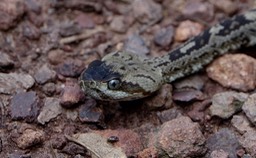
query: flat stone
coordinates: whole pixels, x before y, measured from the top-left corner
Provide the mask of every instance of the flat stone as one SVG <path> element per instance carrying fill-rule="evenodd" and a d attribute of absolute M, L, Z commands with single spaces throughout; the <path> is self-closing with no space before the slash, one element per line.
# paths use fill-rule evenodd
<path fill-rule="evenodd" d="M 151 0 L 134 0 L 132 4 L 133 10 L 133 14 L 134 16 L 139 22 L 144 23 L 149 23 L 156 22 L 161 20 L 163 16 L 162 12 L 162 8 L 161 5 L 157 4 L 155 1 Z"/>
<path fill-rule="evenodd" d="M 102 122 L 104 117 L 102 109 L 101 109 L 98 107 L 96 107 L 97 104 L 95 100 L 91 99 L 87 99 L 89 100 L 86 100 L 84 104 L 80 106 L 79 113 L 79 118 L 82 122 L 91 123 L 98 123 Z"/>
<path fill-rule="evenodd" d="M 141 55 L 145 55 L 144 56 L 149 53 L 149 50 L 144 41 L 142 37 L 138 35 L 134 34 L 130 36 L 129 36 L 127 40 L 125 41 L 123 49 L 128 52 L 130 52 Z"/>
<path fill-rule="evenodd" d="M 186 21 L 182 21 L 176 29 L 175 35 L 174 40 L 175 38 L 175 41 L 179 42 L 183 42 L 194 36 L 195 36 L 202 32 L 204 29 L 202 25 L 198 23 L 190 21 L 191 20 L 184 20 Z"/>
<path fill-rule="evenodd" d="M 26 149 L 33 146 L 37 145 L 41 143 L 45 140 L 44 132 L 40 130 L 26 129 L 22 132 L 22 135 L 18 138 L 16 142 L 18 147 L 22 149 Z"/>
<path fill-rule="evenodd" d="M 162 47 L 166 47 L 170 45 L 172 42 L 172 41 L 174 34 L 174 28 L 171 26 L 163 28 L 162 28 L 158 31 L 155 33 L 154 38 L 154 42 L 158 45 Z"/>
<path fill-rule="evenodd" d="M 164 123 L 161 127 L 157 134 L 157 143 L 156 141 L 157 148 L 161 150 L 170 157 L 197 157 L 202 156 L 206 152 L 206 148 L 204 147 L 205 141 L 205 140 L 204 136 L 200 130 L 199 124 L 195 123 L 193 123 L 189 117 L 183 117 L 183 116 Z"/>
<path fill-rule="evenodd" d="M 26 90 L 30 88 L 34 85 L 35 81 L 32 76 L 31 76 L 27 74 L 10 73 L 8 74 L 4 73 L 0 73 L 0 93 L 7 94 L 12 94 L 21 90 L 22 91 Z"/>
<path fill-rule="evenodd" d="M 238 141 L 234 133 L 228 129 L 226 128 L 222 128 L 224 129 L 221 129 L 217 132 L 208 138 L 206 142 L 206 145 L 208 149 L 208 153 L 212 153 L 214 151 L 219 150 L 223 150 L 223 151 L 228 153 L 228 156 L 233 158 L 237 158 L 236 151 L 240 146 Z M 205 157 L 209 157 L 209 154 L 208 156 Z"/>
<path fill-rule="evenodd" d="M 56 77 L 56 73 L 55 71 L 50 69 L 46 63 L 45 65 L 44 65 L 35 73 L 34 77 L 37 83 L 42 84 L 46 83 L 47 82 L 55 79 Z"/>
<path fill-rule="evenodd" d="M 196 75 L 191 75 L 193 76 L 189 76 L 183 79 L 173 83 L 173 86 L 177 89 L 181 89 L 190 88 L 198 90 L 202 90 L 206 83 L 207 79 L 207 77 Z"/>
<path fill-rule="evenodd" d="M 204 100 L 206 97 L 201 91 L 193 89 L 178 89 L 180 90 L 175 90 L 173 93 L 173 97 L 172 97 L 174 101 L 188 102 L 198 100 Z"/>
<path fill-rule="evenodd" d="M 44 125 L 44 124 L 48 122 L 52 119 L 55 118 L 62 113 L 62 107 L 60 105 L 60 99 L 56 98 L 52 98 L 48 97 L 44 99 L 44 104 L 43 108 L 42 108 L 40 113 L 37 118 L 37 121 L 42 124 Z"/>
<path fill-rule="evenodd" d="M 0 51 L 0 71 L 8 69 L 13 67 L 14 66 L 14 62 L 11 58 L 7 53 L 4 53 Z"/>
<path fill-rule="evenodd" d="M 80 60 L 75 60 L 72 59 L 64 61 L 64 63 L 58 65 L 57 72 L 57 73 L 62 75 L 66 77 L 78 77 L 82 72 L 84 68 L 84 65 L 82 61 Z"/>
<path fill-rule="evenodd" d="M 231 92 L 228 92 L 218 93 L 212 97 L 212 104 L 209 109 L 212 116 L 217 116 L 221 118 L 226 119 L 230 117 L 235 113 L 242 110 L 242 106 L 248 97 L 248 94 L 244 93 L 240 93 L 229 91 Z"/>
<path fill-rule="evenodd" d="M 215 60 L 214 61 L 214 62 L 208 66 L 206 70 L 209 77 L 214 80 L 221 84 L 222 86 L 242 91 L 254 90 L 255 89 L 256 81 L 256 61 L 255 59 L 244 54 L 227 54 Z"/>
<path fill-rule="evenodd" d="M 248 131 L 253 129 L 253 128 L 250 123 L 248 119 L 243 115 L 234 115 L 232 118 L 231 123 L 234 128 L 241 134 L 243 134 Z"/>
<path fill-rule="evenodd" d="M 11 101 L 10 108 L 11 114 L 11 118 L 14 120 L 26 120 L 27 122 L 31 122 L 35 120 L 37 116 L 39 111 L 39 107 L 38 102 L 39 104 L 39 99 L 35 92 L 31 92 L 22 92 L 14 95 Z"/>
<path fill-rule="evenodd" d="M 245 102 L 242 108 L 244 112 L 252 124 L 253 123 L 256 127 L 256 93 L 255 93 L 251 95 L 250 95 L 248 99 Z"/>

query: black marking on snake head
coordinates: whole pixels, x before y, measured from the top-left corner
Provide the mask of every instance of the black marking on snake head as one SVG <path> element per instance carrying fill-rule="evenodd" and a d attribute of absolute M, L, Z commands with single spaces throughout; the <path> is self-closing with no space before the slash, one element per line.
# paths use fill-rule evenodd
<path fill-rule="evenodd" d="M 119 78 L 123 75 L 120 75 L 119 73 L 111 71 L 111 68 L 113 67 L 106 65 L 106 63 L 104 61 L 96 60 L 89 64 L 89 65 L 87 69 L 83 71 L 80 78 L 82 79 L 80 80 L 91 81 L 91 80 L 98 81 L 108 81 L 114 78 Z"/>
<path fill-rule="evenodd" d="M 151 77 L 151 76 L 143 74 L 138 74 L 133 77 L 140 77 L 151 80 L 152 81 L 155 83 L 157 81 Z"/>

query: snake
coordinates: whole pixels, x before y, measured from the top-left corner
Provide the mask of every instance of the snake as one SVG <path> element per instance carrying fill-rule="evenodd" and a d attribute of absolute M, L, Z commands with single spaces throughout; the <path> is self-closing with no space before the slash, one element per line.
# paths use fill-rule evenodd
<path fill-rule="evenodd" d="M 253 9 L 242 14 L 238 14 L 215 25 L 207 29 L 198 35 L 191 38 L 184 43 L 175 48 L 168 53 L 162 56 L 151 58 L 145 56 L 141 56 L 136 53 L 123 50 L 115 50 L 106 55 L 100 60 L 95 60 L 88 65 L 87 69 L 83 70 L 79 78 L 79 83 L 83 92 L 98 100 L 109 101 L 128 101 L 143 98 L 148 96 L 160 89 L 163 84 L 169 84 L 176 80 L 197 72 L 202 69 L 217 57 L 229 52 L 245 47 L 255 46 L 256 42 L 256 9 Z"/>

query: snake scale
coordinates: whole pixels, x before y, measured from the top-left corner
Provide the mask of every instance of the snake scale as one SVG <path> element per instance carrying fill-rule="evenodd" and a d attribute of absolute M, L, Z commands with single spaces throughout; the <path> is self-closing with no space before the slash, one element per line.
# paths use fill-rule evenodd
<path fill-rule="evenodd" d="M 161 57 L 149 58 L 139 56 L 133 53 L 121 51 L 115 51 L 107 55 L 100 60 L 96 60 L 89 64 L 87 69 L 83 71 L 79 79 L 79 82 L 84 92 L 99 100 L 109 100 L 124 101 L 138 99 L 148 96 L 159 89 L 163 84 L 168 83 L 198 71 L 217 57 L 225 53 L 239 48 L 252 46 L 256 44 L 256 8 L 240 15 L 237 15 L 214 26 L 209 28 L 197 36 L 192 38 L 167 54 Z"/>

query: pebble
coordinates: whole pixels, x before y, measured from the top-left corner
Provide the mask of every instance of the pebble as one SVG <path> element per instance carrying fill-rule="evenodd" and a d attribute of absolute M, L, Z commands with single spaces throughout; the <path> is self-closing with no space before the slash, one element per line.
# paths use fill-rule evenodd
<path fill-rule="evenodd" d="M 205 100 L 201 102 L 196 102 L 192 105 L 191 110 L 187 112 L 187 114 L 193 121 L 198 122 L 202 122 L 200 123 L 204 122 L 205 118 L 205 114 L 206 114 L 205 112 L 207 108 L 208 108 L 211 103 L 211 101 L 209 100 Z"/>
<path fill-rule="evenodd" d="M 189 0 L 191 1 L 187 1 L 183 10 L 182 9 L 182 14 L 187 17 L 191 17 L 190 18 L 202 20 L 206 22 L 210 22 L 213 19 L 214 15 L 214 8 L 212 4 L 206 1 L 207 2 L 201 2 L 197 0 Z"/>
<path fill-rule="evenodd" d="M 182 21 L 176 29 L 175 35 L 174 37 L 175 41 L 179 42 L 183 42 L 194 36 L 195 36 L 202 32 L 204 29 L 202 25 L 198 23 L 190 21 L 191 20 L 184 20 L 186 21 Z"/>
<path fill-rule="evenodd" d="M 134 34 L 132 35 L 130 35 L 126 41 L 125 41 L 123 49 L 125 51 L 130 52 L 144 56 L 149 53 L 149 48 L 147 47 L 145 42 L 141 36 Z"/>
<path fill-rule="evenodd" d="M 208 149 L 208 153 L 210 153 L 210 154 L 214 151 L 218 150 L 222 150 L 227 153 L 228 153 L 228 156 L 233 158 L 237 158 L 236 151 L 240 146 L 238 141 L 234 133 L 228 129 L 226 128 L 222 128 L 217 132 L 215 133 L 207 139 L 206 144 L 206 145 Z M 205 156 L 208 157 L 210 156 Z"/>
<path fill-rule="evenodd" d="M 119 129 L 115 130 L 109 130 L 95 131 L 95 133 L 100 135 L 107 139 L 111 136 L 115 136 L 119 138 L 119 141 L 115 143 L 115 145 L 116 147 L 120 147 L 124 152 L 127 156 L 128 157 L 132 157 L 136 156 L 137 153 L 143 149 L 142 143 L 140 137 L 137 133 L 132 130 L 126 129 Z"/>
<path fill-rule="evenodd" d="M 130 26 L 126 24 L 125 21 L 126 20 L 124 16 L 115 16 L 111 22 L 110 25 L 111 30 L 112 30 L 118 33 L 125 33 L 129 27 Z"/>
<path fill-rule="evenodd" d="M 174 34 L 174 28 L 171 26 L 163 28 L 162 28 L 156 32 L 154 36 L 154 40 L 155 44 L 156 44 L 162 47 L 168 47 L 172 42 Z"/>
<path fill-rule="evenodd" d="M 239 8 L 238 3 L 235 3 L 231 0 L 224 0 L 226 1 L 220 0 L 211 0 L 210 2 L 216 6 L 216 8 L 217 8 L 221 10 L 227 14 L 230 15 L 234 14 Z"/>
<path fill-rule="evenodd" d="M 253 128 L 250 123 L 248 119 L 243 115 L 234 115 L 232 118 L 231 123 L 234 128 L 241 134 L 243 134 L 248 131 L 253 129 Z"/>
<path fill-rule="evenodd" d="M 79 12 L 78 16 L 75 18 L 75 21 L 80 27 L 89 29 L 93 29 L 95 27 L 95 23 L 93 18 L 91 18 L 93 17 L 87 14 L 88 13 Z"/>
<path fill-rule="evenodd" d="M 227 119 L 233 115 L 235 113 L 239 111 L 241 111 L 243 103 L 245 102 L 248 97 L 248 94 L 243 93 L 239 93 L 230 91 L 231 92 L 227 92 L 219 93 L 215 94 L 212 98 L 212 104 L 209 109 L 212 116 L 217 116 L 223 119 Z"/>
<path fill-rule="evenodd" d="M 61 106 L 65 107 L 66 108 L 71 108 L 75 106 L 80 102 L 84 100 L 85 96 L 83 91 L 81 89 L 77 82 L 72 80 L 68 80 L 67 82 L 66 80 L 65 86 L 62 92 L 61 96 L 61 100 L 60 102 Z"/>
<path fill-rule="evenodd" d="M 36 93 L 37 92 L 30 91 L 32 92 L 23 92 L 15 94 L 11 100 L 10 108 L 11 114 L 11 118 L 14 120 L 26 120 L 27 122 L 31 122 L 35 120 L 38 114 L 39 110 L 39 99 Z"/>
<path fill-rule="evenodd" d="M 35 81 L 33 77 L 27 74 L 9 73 L 8 74 L 4 73 L 0 73 L 0 93 L 7 94 L 12 94 L 21 90 L 22 91 L 26 90 L 30 88 L 34 85 Z"/>
<path fill-rule="evenodd" d="M 212 151 L 212 154 L 211 152 L 210 158 L 229 158 L 229 154 L 223 150 L 221 149 L 220 150 L 216 150 Z"/>
<path fill-rule="evenodd" d="M 25 5 L 23 0 L 1 0 L 0 3 L 0 13 L 1 17 L 5 17 L 0 19 L 0 30 L 7 30 L 16 25 L 19 18 L 23 16 L 26 10 Z"/>
<path fill-rule="evenodd" d="M 22 135 L 18 138 L 16 142 L 18 147 L 22 149 L 26 149 L 33 146 L 40 144 L 44 141 L 45 138 L 44 133 L 42 130 L 25 129 L 22 133 Z"/>
<path fill-rule="evenodd" d="M 157 115 L 161 122 L 162 123 L 166 122 L 179 117 L 182 116 L 182 111 L 174 107 L 163 111 L 159 111 L 158 110 Z"/>
<path fill-rule="evenodd" d="M 64 23 L 60 24 L 60 30 L 59 34 L 63 37 L 67 37 L 69 36 L 76 35 L 82 32 L 81 28 L 77 24 L 69 22 L 62 22 Z"/>
<path fill-rule="evenodd" d="M 214 61 L 214 62 L 208 66 L 206 70 L 209 77 L 214 80 L 221 84 L 222 86 L 242 91 L 254 90 L 255 89 L 256 81 L 256 61 L 255 59 L 244 54 L 227 54 L 215 60 Z"/>
<path fill-rule="evenodd" d="M 254 129 L 255 130 L 250 130 L 243 134 L 242 138 L 240 139 L 239 140 L 239 141 L 243 147 L 247 152 L 248 153 L 252 156 L 250 157 L 256 157 L 256 130 Z"/>
<path fill-rule="evenodd" d="M 44 105 L 40 111 L 40 113 L 37 118 L 37 121 L 41 124 L 43 125 L 51 120 L 55 118 L 62 113 L 62 107 L 60 105 L 60 99 L 58 98 L 52 98 L 48 97 L 44 99 Z"/>
<path fill-rule="evenodd" d="M 58 136 L 54 135 L 51 140 L 52 148 L 62 150 L 60 149 L 64 149 L 63 148 L 67 143 L 67 141 L 64 135 L 56 135 Z"/>
<path fill-rule="evenodd" d="M 95 105 L 97 105 L 97 102 L 93 99 L 89 99 L 87 100 L 86 100 L 84 104 L 80 106 L 79 111 L 79 120 L 80 118 L 81 122 L 90 123 L 101 123 L 104 119 L 104 115 L 102 109 L 101 109 Z"/>
<path fill-rule="evenodd" d="M 62 75 L 66 77 L 78 77 L 82 72 L 85 67 L 84 66 L 83 62 L 80 60 L 76 59 L 76 60 L 71 59 L 69 60 L 64 61 L 64 63 L 58 65 L 57 72 L 57 73 Z"/>
<path fill-rule="evenodd" d="M 56 65 L 62 63 L 65 58 L 65 52 L 63 50 L 57 49 L 53 49 L 55 50 L 51 50 L 48 52 L 48 56 L 47 57 L 50 63 L 54 65 Z"/>
<path fill-rule="evenodd" d="M 256 93 L 255 93 L 251 95 L 250 95 L 248 99 L 245 102 L 242 108 L 247 117 L 250 121 L 252 123 L 256 126 Z"/>
<path fill-rule="evenodd" d="M 34 76 L 35 79 L 37 83 L 42 84 L 43 84 L 50 81 L 55 79 L 56 77 L 56 73 L 53 69 L 52 71 L 47 64 L 44 65 L 38 69 Z"/>
<path fill-rule="evenodd" d="M 157 148 L 153 147 L 148 147 L 150 148 L 147 148 L 143 150 L 138 153 L 138 158 L 157 158 L 158 156 L 158 152 Z"/>
<path fill-rule="evenodd" d="M 42 89 L 45 95 L 46 94 L 48 96 L 53 96 L 56 91 L 58 91 L 56 89 L 56 85 L 53 83 L 52 82 L 44 84 L 43 89 Z"/>
<path fill-rule="evenodd" d="M 162 9 L 161 5 L 152 0 L 134 0 L 132 4 L 134 18 L 135 17 L 139 22 L 144 23 L 148 23 L 157 22 L 161 20 L 163 16 Z"/>
<path fill-rule="evenodd" d="M 193 89 L 180 89 L 178 90 L 174 90 L 173 95 L 172 97 L 174 101 L 188 102 L 198 100 L 204 100 L 206 97 L 201 91 Z"/>
<path fill-rule="evenodd" d="M 183 79 L 173 83 L 173 86 L 177 89 L 181 89 L 190 88 L 198 90 L 202 90 L 206 83 L 207 79 L 206 77 L 197 75 L 194 75 L 187 77 Z"/>
<path fill-rule="evenodd" d="M 153 109 L 159 108 L 163 108 L 167 109 L 171 107 L 173 103 L 172 96 L 172 86 L 170 84 L 166 84 L 162 86 L 160 90 L 156 92 L 156 95 L 145 99 L 145 104 L 146 104 L 148 108 Z"/>
<path fill-rule="evenodd" d="M 37 40 L 39 39 L 41 35 L 41 31 L 36 27 L 33 25 L 29 23 L 27 24 L 22 25 L 22 32 L 23 36 L 31 40 Z"/>
<path fill-rule="evenodd" d="M 161 150 L 170 157 L 198 157 L 202 155 L 206 152 L 206 148 L 204 147 L 205 141 L 205 140 L 204 136 L 200 130 L 199 124 L 192 122 L 189 117 L 185 117 L 183 116 L 164 123 L 161 127 L 157 134 L 157 140 L 156 144 L 157 144 L 159 149 Z"/>
<path fill-rule="evenodd" d="M 0 71 L 8 69 L 13 67 L 14 66 L 14 62 L 8 54 L 0 51 Z"/>

